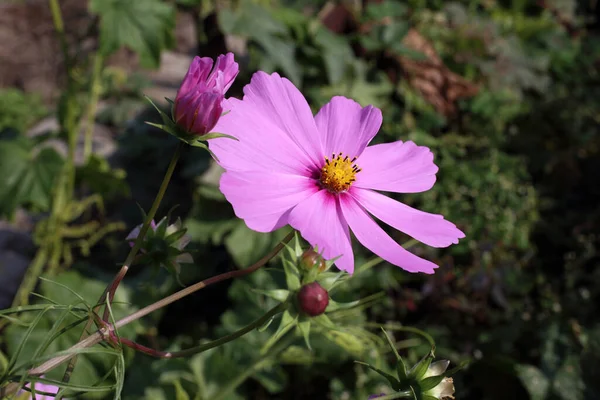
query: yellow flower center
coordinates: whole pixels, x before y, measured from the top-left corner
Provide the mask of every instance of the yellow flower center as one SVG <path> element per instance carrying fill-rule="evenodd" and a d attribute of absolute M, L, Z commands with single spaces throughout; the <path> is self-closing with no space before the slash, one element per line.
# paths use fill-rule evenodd
<path fill-rule="evenodd" d="M 332 154 L 331 159 L 325 156 L 325 165 L 321 168 L 320 182 L 322 187 L 333 193 L 341 193 L 347 191 L 353 182 L 356 180 L 355 175 L 362 170 L 358 166 L 354 164 L 356 157 L 351 159 L 347 156 L 343 156 L 340 152 L 338 155 Z"/>

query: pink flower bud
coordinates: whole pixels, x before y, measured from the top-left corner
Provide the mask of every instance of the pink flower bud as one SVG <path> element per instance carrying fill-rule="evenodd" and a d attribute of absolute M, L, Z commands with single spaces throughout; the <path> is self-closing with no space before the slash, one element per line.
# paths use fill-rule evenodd
<path fill-rule="evenodd" d="M 196 56 L 193 60 L 186 75 L 179 89 L 175 100 L 173 117 L 176 124 L 190 134 L 201 135 L 209 133 L 214 127 L 223 113 L 223 102 L 225 93 L 232 84 L 239 71 L 238 65 L 235 61 L 232 53 L 219 56 L 213 68 L 213 59 L 206 57 L 202 58 Z"/>
<path fill-rule="evenodd" d="M 317 316 L 323 314 L 328 305 L 329 301 L 328 293 L 318 282 L 312 282 L 302 287 L 297 296 L 300 307 L 303 312 L 310 316 Z"/>

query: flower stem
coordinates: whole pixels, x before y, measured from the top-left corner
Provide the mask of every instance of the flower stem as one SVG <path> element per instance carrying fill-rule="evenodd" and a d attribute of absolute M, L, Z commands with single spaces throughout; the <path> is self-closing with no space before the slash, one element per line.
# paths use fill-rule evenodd
<path fill-rule="evenodd" d="M 117 329 L 118 328 L 164 307 L 205 287 L 218 282 L 232 278 L 238 278 L 249 274 L 257 270 L 264 265 L 271 259 L 280 252 L 283 248 L 294 236 L 293 230 L 268 254 L 262 258 L 252 266 L 245 269 L 237 270 L 224 273 L 197 283 L 179 291 L 151 305 L 141 309 L 134 313 L 122 319 L 115 324 Z"/>
<path fill-rule="evenodd" d="M 139 234 L 123 265 L 111 282 L 105 289 L 102 294 L 97 303 L 98 305 L 94 308 L 94 312 L 98 311 L 102 304 L 106 299 L 108 293 L 108 301 L 112 302 L 117 289 L 120 283 L 128 272 L 129 267 L 135 258 L 143 242 L 145 236 L 164 196 L 180 156 L 183 143 L 179 142 L 170 162 L 160 187 L 149 212 L 147 215 Z M 71 360 L 68 365 L 63 376 L 63 382 L 68 382 L 77 362 L 76 354 Z M 93 319 L 90 317 L 80 337 L 80 341 L 86 338 L 87 334 L 93 323 Z M 104 309 L 103 320 L 107 320 L 109 311 L 108 307 Z"/>
<path fill-rule="evenodd" d="M 93 68 L 91 80 L 87 114 L 86 128 L 84 136 L 84 144 L 83 155 L 84 163 L 87 163 L 92 152 L 93 131 L 96 112 L 101 89 L 100 79 L 104 60 L 102 55 L 99 51 L 94 58 Z"/>
<path fill-rule="evenodd" d="M 58 0 L 49 0 L 49 4 L 51 11 L 54 27 L 58 35 L 65 64 L 65 67 L 67 75 L 70 79 L 71 74 L 71 70 L 70 59 L 69 55 L 68 48 L 62 15 Z"/>
<path fill-rule="evenodd" d="M 250 267 L 242 270 L 228 272 L 205 280 L 178 292 L 168 297 L 142 309 L 118 321 L 113 325 L 117 329 L 145 316 L 146 315 L 209 285 L 231 278 L 239 277 L 247 275 L 257 270 L 263 266 L 280 252 L 283 248 L 294 236 L 294 231 L 292 231 L 268 254 L 262 258 Z M 63 363 L 76 357 L 75 351 L 82 348 L 90 347 L 103 341 L 105 337 L 110 334 L 107 328 L 102 328 L 88 337 L 81 338 L 79 342 L 64 352 L 66 354 L 50 359 L 39 366 L 28 371 L 27 374 L 39 376 L 57 367 Z M 11 383 L 0 389 L 0 398 L 15 393 L 20 387 L 20 383 Z M 91 317 L 88 322 L 90 326 L 93 320 Z M 86 327 L 85 333 L 89 327 Z"/>
<path fill-rule="evenodd" d="M 119 338 L 122 344 L 133 349 L 154 357 L 163 358 L 174 358 L 190 356 L 219 346 L 234 340 L 263 325 L 270 319 L 276 315 L 284 311 L 287 307 L 287 303 L 280 303 L 262 316 L 244 327 L 228 335 L 210 342 L 185 350 L 173 352 L 169 352 L 159 351 L 139 344 L 124 338 Z"/>

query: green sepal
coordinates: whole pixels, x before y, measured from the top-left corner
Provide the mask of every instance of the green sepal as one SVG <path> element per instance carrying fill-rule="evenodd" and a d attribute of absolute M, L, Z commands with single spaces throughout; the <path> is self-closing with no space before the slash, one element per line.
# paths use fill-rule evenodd
<path fill-rule="evenodd" d="M 431 352 L 426 355 L 416 364 L 412 367 L 408 373 L 408 379 L 420 380 L 425 374 L 430 365 L 434 358 L 433 354 Z"/>
<path fill-rule="evenodd" d="M 200 140 L 200 136 L 196 134 L 190 133 L 180 128 L 174 121 L 172 117 L 170 117 L 159 108 L 148 96 L 144 96 L 151 105 L 156 109 L 160 116 L 164 124 L 157 124 L 150 122 L 146 121 L 147 124 L 153 126 L 162 130 L 176 137 L 180 140 L 190 145 L 194 146 Z M 168 98 L 167 100 L 171 105 L 171 114 L 174 115 L 174 102 Z"/>
<path fill-rule="evenodd" d="M 275 316 L 269 318 L 265 323 L 256 329 L 260 332 L 261 332 L 265 331 L 271 324 L 275 318 Z"/>
<path fill-rule="evenodd" d="M 252 291 L 267 296 L 276 300 L 280 302 L 283 302 L 287 300 L 290 295 L 291 291 L 284 289 L 279 289 L 267 290 L 257 289 L 253 288 Z"/>
<path fill-rule="evenodd" d="M 422 400 L 441 400 L 436 397 L 431 395 L 426 394 L 422 396 Z"/>
<path fill-rule="evenodd" d="M 404 382 L 404 381 L 408 380 L 407 367 L 401 356 L 397 361 L 396 365 L 396 369 L 397 375 L 400 381 Z"/>
<path fill-rule="evenodd" d="M 323 272 L 318 275 L 316 280 L 324 289 L 328 291 L 332 290 L 336 283 L 343 276 L 343 272 Z"/>
<path fill-rule="evenodd" d="M 168 217 L 164 217 L 156 224 L 156 228 L 154 230 L 155 235 L 154 236 L 162 238 L 164 238 L 166 235 L 167 228 L 169 224 L 168 219 Z M 149 229 L 149 231 L 151 230 L 153 229 Z"/>
<path fill-rule="evenodd" d="M 419 381 L 419 386 L 422 391 L 427 391 L 434 388 L 440 384 L 445 377 L 445 375 L 440 375 L 438 376 L 434 376 L 428 377 Z"/>
<path fill-rule="evenodd" d="M 338 328 L 331 320 L 331 319 L 324 314 L 320 315 L 312 318 L 312 321 L 321 326 L 328 329 L 338 330 Z"/>
<path fill-rule="evenodd" d="M 203 143 L 199 141 L 195 141 L 190 143 L 189 144 L 194 147 L 199 147 L 207 151 L 215 161 L 219 162 L 219 160 L 217 156 L 210 150 L 208 146 Z"/>
<path fill-rule="evenodd" d="M 178 263 L 172 261 L 164 265 L 167 270 L 173 277 L 180 286 L 185 287 L 185 285 L 181 282 L 180 278 L 180 274 L 181 268 Z"/>
<path fill-rule="evenodd" d="M 169 244 L 173 244 L 174 243 L 183 237 L 187 232 L 187 228 L 183 228 L 181 229 L 176 231 L 170 234 L 165 237 L 165 241 Z"/>
<path fill-rule="evenodd" d="M 381 329 L 383 332 L 386 339 L 396 358 L 396 367 L 398 379 L 402 382 L 408 379 L 408 375 L 406 366 L 402 358 L 397 351 L 394 344 L 392 340 L 383 327 Z"/>
<path fill-rule="evenodd" d="M 282 315 L 281 319 L 280 324 L 277 330 L 269 339 L 263 346 L 260 352 L 262 354 L 266 354 L 271 347 L 284 335 L 292 329 L 296 324 L 299 315 L 292 315 L 291 310 L 286 310 Z"/>
<path fill-rule="evenodd" d="M 391 386 L 393 390 L 398 391 L 399 391 L 401 386 L 399 381 L 392 375 L 385 372 L 375 367 L 374 367 L 367 363 L 359 361 L 355 361 L 355 363 L 365 366 L 382 376 L 387 379 Z"/>
<path fill-rule="evenodd" d="M 227 138 L 232 139 L 236 141 L 240 141 L 236 137 L 227 134 L 215 132 L 211 132 L 204 135 L 199 136 L 197 140 L 206 141 L 217 138 Z"/>
<path fill-rule="evenodd" d="M 297 324 L 298 329 L 302 335 L 304 339 L 306 345 L 309 350 L 312 350 L 309 339 L 310 333 L 311 320 L 307 318 Z"/>
<path fill-rule="evenodd" d="M 305 273 L 302 276 L 302 285 L 305 285 L 316 281 L 319 274 L 319 271 L 317 267 L 314 267 L 308 270 L 304 269 Z"/>
<path fill-rule="evenodd" d="M 289 290 L 294 291 L 299 290 L 301 286 L 300 275 L 299 271 L 295 263 L 289 260 L 284 259 L 282 264 L 283 264 L 284 271 L 286 279 L 286 283 Z"/>

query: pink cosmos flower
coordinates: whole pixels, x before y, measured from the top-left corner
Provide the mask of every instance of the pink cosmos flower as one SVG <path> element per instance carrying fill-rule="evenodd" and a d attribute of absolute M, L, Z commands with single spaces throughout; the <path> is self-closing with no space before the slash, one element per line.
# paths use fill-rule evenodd
<path fill-rule="evenodd" d="M 190 133 L 198 135 L 208 134 L 214 127 L 223 112 L 222 103 L 226 92 L 232 84 L 239 71 L 238 63 L 234 62 L 234 57 L 232 53 L 219 56 L 213 68 L 213 60 L 207 57 L 203 58 L 196 56 L 193 60 L 178 91 L 174 105 L 174 122 Z"/>
<path fill-rule="evenodd" d="M 243 100 L 233 99 L 226 100 L 230 113 L 218 122 L 216 131 L 236 136 L 239 141 L 222 138 L 211 140 L 210 147 L 225 170 L 220 181 L 220 189 L 232 206 L 237 216 L 243 219 L 249 228 L 261 232 L 269 232 L 289 224 L 328 259 L 340 256 L 335 262 L 339 269 L 352 273 L 354 269 L 354 258 L 351 245 L 350 230 L 363 245 L 382 258 L 410 272 L 433 273 L 436 265 L 409 252 L 394 241 L 373 219 L 369 214 L 424 243 L 436 247 L 447 247 L 465 235 L 442 216 L 419 211 L 377 192 L 413 193 L 429 190 L 435 183 L 437 169 L 430 150 L 411 142 L 397 142 L 367 146 L 379 130 L 382 122 L 382 111 L 372 106 L 362 107 L 354 101 L 343 97 L 334 97 L 314 118 L 305 98 L 291 82 L 275 73 L 257 72 L 244 90 Z"/>

